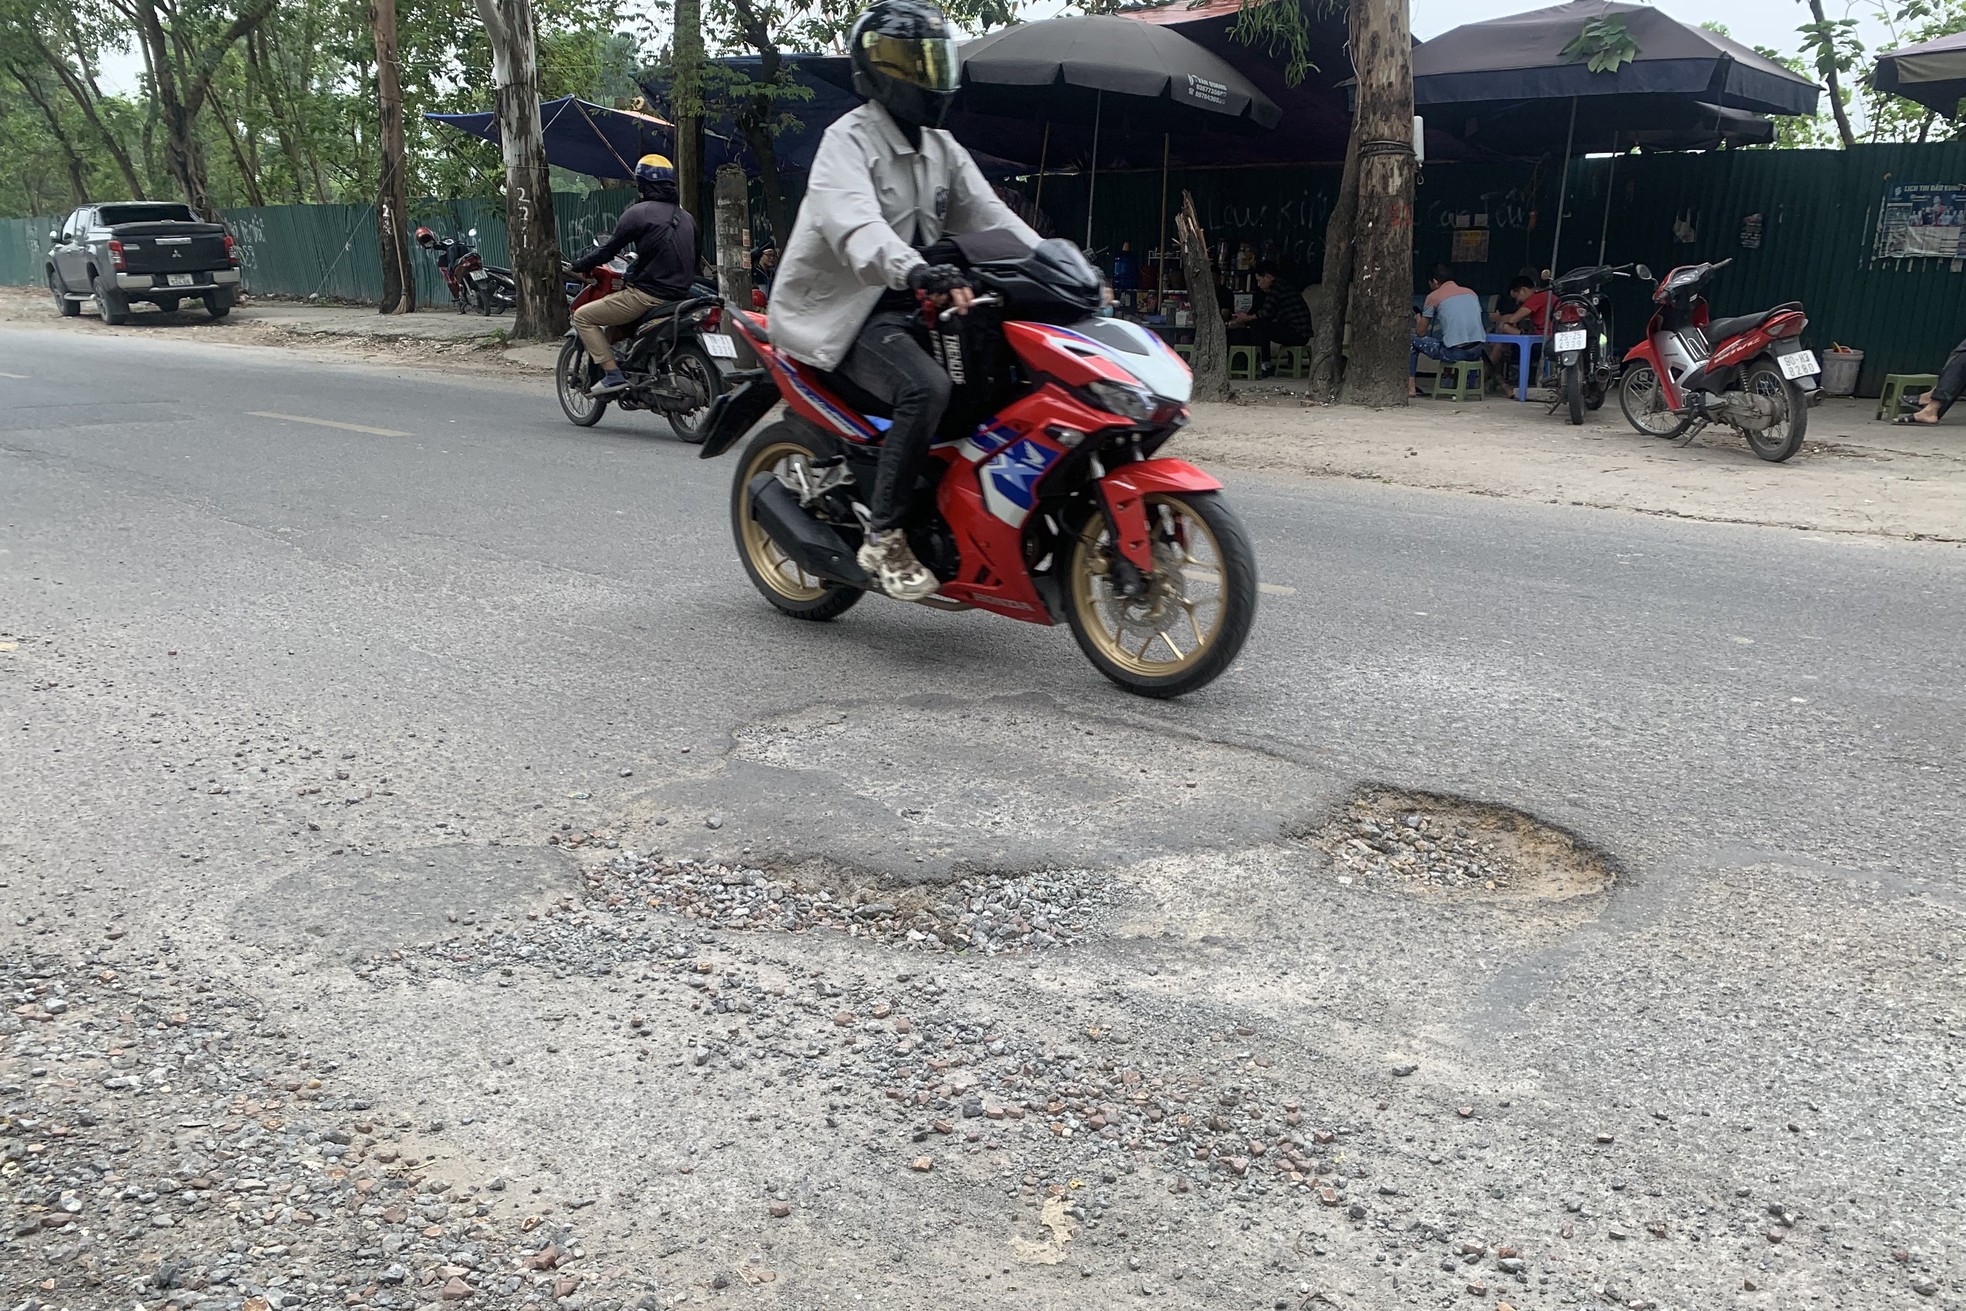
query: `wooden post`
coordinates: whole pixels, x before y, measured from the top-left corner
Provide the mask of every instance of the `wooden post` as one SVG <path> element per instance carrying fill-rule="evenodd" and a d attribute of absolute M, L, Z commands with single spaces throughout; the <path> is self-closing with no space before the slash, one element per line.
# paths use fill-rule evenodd
<path fill-rule="evenodd" d="M 415 288 L 407 223 L 404 131 L 400 63 L 396 32 L 396 0 L 371 0 L 369 15 L 376 50 L 378 122 L 380 149 L 379 185 L 376 214 L 383 287 L 378 310 L 385 314 L 405 314 L 415 312 Z"/>
<path fill-rule="evenodd" d="M 566 332 L 568 316 L 539 105 L 536 33 L 530 0 L 475 0 L 491 41 L 498 121 L 505 172 L 508 243 L 517 297 L 513 337 L 530 340 L 556 340 Z"/>
<path fill-rule="evenodd" d="M 1416 175 L 1410 30 L 1407 0 L 1353 0 L 1352 50 L 1357 79 L 1357 107 L 1353 130 L 1358 140 L 1358 203 L 1355 226 L 1356 269 L 1351 288 L 1352 353 L 1341 394 L 1347 403 L 1375 406 L 1405 406 L 1412 324 L 1413 221 Z"/>
<path fill-rule="evenodd" d="M 715 252 L 720 296 L 729 308 L 747 311 L 751 305 L 751 238 L 748 204 L 748 181 L 742 166 L 727 163 L 718 170 L 715 187 Z"/>
<path fill-rule="evenodd" d="M 1226 402 L 1230 395 L 1228 375 L 1228 347 L 1226 331 L 1215 292 L 1216 279 L 1211 266 L 1206 235 L 1199 222 L 1191 194 L 1184 189 L 1181 208 L 1175 219 L 1195 333 L 1191 362 L 1194 375 L 1194 399 Z"/>

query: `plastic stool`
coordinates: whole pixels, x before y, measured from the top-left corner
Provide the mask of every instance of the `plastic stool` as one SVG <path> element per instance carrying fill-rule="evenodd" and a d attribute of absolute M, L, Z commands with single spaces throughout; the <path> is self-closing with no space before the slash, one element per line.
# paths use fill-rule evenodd
<path fill-rule="evenodd" d="M 1936 385 L 1938 378 L 1932 374 L 1886 374 L 1875 419 L 1880 420 L 1892 419 L 1902 412 L 1908 393 L 1919 396 Z"/>
<path fill-rule="evenodd" d="M 1172 345 L 1174 352 L 1180 356 L 1192 366 L 1193 362 L 1194 348 L 1193 343 L 1177 343 Z"/>
<path fill-rule="evenodd" d="M 1276 373 L 1278 377 L 1301 378 L 1308 377 L 1310 366 L 1310 349 L 1305 346 L 1284 346 L 1276 348 Z"/>
<path fill-rule="evenodd" d="M 1228 376 L 1232 379 L 1254 379 L 1258 376 L 1260 352 L 1257 347 L 1246 345 L 1231 345 L 1229 349 L 1229 367 Z"/>
<path fill-rule="evenodd" d="M 1458 400 L 1483 400 L 1486 375 L 1486 361 L 1478 359 L 1461 361 L 1449 360 L 1440 362 L 1432 394 L 1435 398 L 1445 397 Z"/>

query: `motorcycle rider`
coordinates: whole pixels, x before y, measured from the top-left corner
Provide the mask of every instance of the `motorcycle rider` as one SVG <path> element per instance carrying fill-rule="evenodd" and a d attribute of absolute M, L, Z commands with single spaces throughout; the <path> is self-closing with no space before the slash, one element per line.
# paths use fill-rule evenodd
<path fill-rule="evenodd" d="M 889 595 L 914 601 L 935 592 L 938 581 L 916 558 L 903 532 L 910 496 L 951 394 L 950 377 L 929 353 L 916 295 L 920 291 L 966 312 L 972 295 L 958 267 L 927 261 L 922 251 L 951 235 L 1005 228 L 1035 247 L 1041 239 L 994 194 L 968 153 L 941 125 L 959 79 L 954 34 L 943 11 L 929 0 L 878 0 L 857 19 L 848 41 L 855 91 L 867 102 L 834 122 L 826 131 L 810 170 L 808 185 L 769 300 L 772 340 L 793 358 L 835 373 L 893 409 L 870 499 L 871 526 L 858 561 Z"/>
<path fill-rule="evenodd" d="M 623 212 L 610 239 L 569 263 L 569 271 L 581 275 L 611 259 L 632 243 L 636 252 L 622 289 L 575 310 L 570 319 L 589 357 L 604 366 L 604 375 L 587 393 L 596 397 L 620 393 L 629 385 L 616 360 L 605 329 L 634 322 L 664 302 L 686 298 L 698 271 L 698 230 L 694 218 L 680 206 L 675 169 L 668 158 L 659 154 L 642 155 L 633 171 L 641 199 Z"/>

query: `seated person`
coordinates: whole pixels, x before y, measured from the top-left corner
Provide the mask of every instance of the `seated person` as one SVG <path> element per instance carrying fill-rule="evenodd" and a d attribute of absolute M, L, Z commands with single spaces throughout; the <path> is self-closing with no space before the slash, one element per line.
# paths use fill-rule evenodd
<path fill-rule="evenodd" d="M 1533 280 L 1526 276 L 1518 276 L 1509 283 L 1508 294 L 1516 307 L 1497 316 L 1494 332 L 1541 337 L 1546 333 L 1551 294 L 1547 289 L 1537 289 Z M 1497 342 L 1489 347 L 1488 356 L 1492 364 L 1501 365 L 1518 354 L 1517 349 Z"/>
<path fill-rule="evenodd" d="M 1281 279 L 1276 264 L 1266 261 L 1256 268 L 1257 291 L 1251 311 L 1234 314 L 1229 321 L 1231 344 L 1256 345 L 1259 350 L 1263 375 L 1268 376 L 1275 372 L 1272 345 L 1303 346 L 1308 344 L 1313 334 L 1311 315 L 1300 289 Z"/>
<path fill-rule="evenodd" d="M 1482 358 L 1487 343 L 1481 299 L 1471 290 L 1457 283 L 1447 265 L 1435 264 L 1428 273 L 1429 291 L 1415 317 L 1409 368 L 1409 396 L 1418 396 L 1418 361 L 1422 354 L 1437 361 L 1470 361 Z"/>

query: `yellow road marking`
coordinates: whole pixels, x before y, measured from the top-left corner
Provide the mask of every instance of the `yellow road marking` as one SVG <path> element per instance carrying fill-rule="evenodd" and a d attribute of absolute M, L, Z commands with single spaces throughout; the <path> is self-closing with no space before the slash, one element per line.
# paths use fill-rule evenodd
<path fill-rule="evenodd" d="M 410 437 L 410 433 L 382 428 L 275 412 L 247 412 L 250 416 L 331 428 L 385 437 Z"/>

